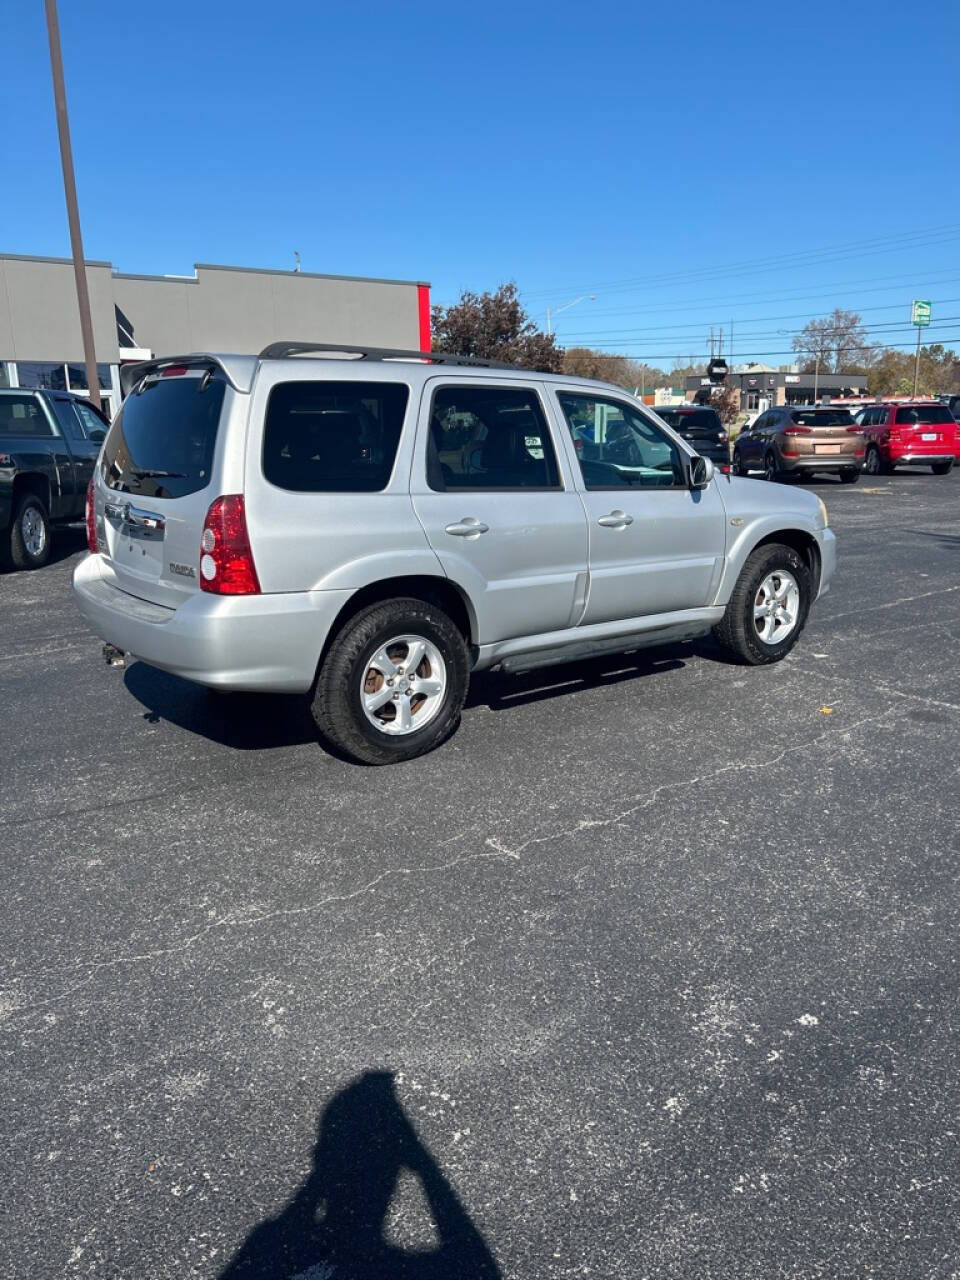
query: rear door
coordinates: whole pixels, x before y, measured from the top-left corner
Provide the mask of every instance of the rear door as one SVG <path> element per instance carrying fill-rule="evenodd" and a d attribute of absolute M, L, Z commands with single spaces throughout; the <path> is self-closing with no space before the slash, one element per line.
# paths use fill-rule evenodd
<path fill-rule="evenodd" d="M 220 424 L 237 398 L 218 369 L 173 367 L 148 376 L 124 401 L 109 430 L 98 470 L 96 509 L 101 554 L 120 588 L 154 603 L 175 607 L 199 590 L 200 541 L 206 513 L 215 496 L 213 481 L 222 455 Z"/>
<path fill-rule="evenodd" d="M 433 379 L 425 383 L 411 486 L 415 511 L 446 574 L 468 592 L 477 616 L 480 644 L 559 630 L 575 625 L 582 612 L 587 580 L 587 535 L 585 515 L 564 455 L 558 451 L 549 427 L 542 385 Z"/>
<path fill-rule="evenodd" d="M 893 434 L 900 437 L 900 451 L 914 455 L 944 456 L 956 454 L 956 423 L 947 406 L 936 402 L 908 405 L 900 405 L 895 410 L 892 427 Z"/>
<path fill-rule="evenodd" d="M 89 481 L 93 473 L 94 465 L 107 431 L 107 425 L 91 407 L 80 403 L 67 396 L 54 393 L 51 397 L 58 420 L 65 433 L 74 461 L 74 513 L 79 515 L 82 509 Z"/>

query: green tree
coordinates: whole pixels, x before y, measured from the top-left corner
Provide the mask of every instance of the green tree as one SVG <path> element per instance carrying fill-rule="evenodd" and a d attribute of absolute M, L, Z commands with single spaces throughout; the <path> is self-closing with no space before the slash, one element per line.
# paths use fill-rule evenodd
<path fill-rule="evenodd" d="M 436 351 L 494 360 L 549 372 L 560 372 L 563 368 L 563 350 L 556 345 L 554 337 L 539 330 L 520 304 L 515 283 L 501 284 L 494 293 L 463 292 L 458 302 L 446 308 L 437 304 L 432 311 L 433 346 Z"/>

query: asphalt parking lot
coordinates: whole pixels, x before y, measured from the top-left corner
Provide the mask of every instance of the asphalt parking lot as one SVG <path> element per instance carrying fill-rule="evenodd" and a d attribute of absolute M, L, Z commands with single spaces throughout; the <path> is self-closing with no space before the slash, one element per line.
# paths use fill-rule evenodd
<path fill-rule="evenodd" d="M 47 570 L 0 578 L 0 709 L 4 762 L 0 809 L 0 1036 L 3 1076 L 0 1274 L 6 1277 L 504 1277 L 957 1277 L 960 1098 L 958 732 L 960 712 L 960 473 L 817 484 L 839 538 L 839 574 L 786 663 L 753 671 L 724 663 L 706 642 L 515 677 L 478 676 L 458 735 L 428 759 L 385 770 L 362 769 L 323 755 L 295 701 L 218 697 L 141 666 L 112 671 L 73 607 L 69 583 L 83 535 L 63 534 Z"/>

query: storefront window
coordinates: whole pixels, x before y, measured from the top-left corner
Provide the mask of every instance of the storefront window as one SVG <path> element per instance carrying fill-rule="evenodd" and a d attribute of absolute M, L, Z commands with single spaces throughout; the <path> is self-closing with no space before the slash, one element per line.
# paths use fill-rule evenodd
<path fill-rule="evenodd" d="M 89 390 L 86 366 L 82 364 L 67 364 L 67 371 L 69 382 L 69 389 L 76 391 L 85 391 Z M 110 365 L 98 363 L 97 367 L 100 389 L 111 390 Z"/>
<path fill-rule="evenodd" d="M 11 386 L 11 381 L 8 362 L 0 361 L 0 387 L 7 387 Z"/>
<path fill-rule="evenodd" d="M 59 390 L 67 390 L 65 368 L 64 364 L 17 360 L 18 381 L 21 387 L 40 388 Z"/>

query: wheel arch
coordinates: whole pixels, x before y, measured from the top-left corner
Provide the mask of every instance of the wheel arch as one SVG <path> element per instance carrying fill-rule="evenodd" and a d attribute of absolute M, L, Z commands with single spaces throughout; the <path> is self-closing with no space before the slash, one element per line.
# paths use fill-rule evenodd
<path fill-rule="evenodd" d="M 25 496 L 30 495 L 37 497 L 44 505 L 49 520 L 51 516 L 51 487 L 49 478 L 38 472 L 17 473 L 14 478 L 12 490 L 13 507 Z"/>
<path fill-rule="evenodd" d="M 350 620 L 368 606 L 391 599 L 412 598 L 433 604 L 444 611 L 461 632 L 469 648 L 474 651 L 477 643 L 477 619 L 472 604 L 464 591 L 450 579 L 442 576 L 417 574 L 378 579 L 356 590 L 343 605 L 329 629 L 318 664 L 321 665 L 337 635 Z"/>
<path fill-rule="evenodd" d="M 821 568 L 821 554 L 816 538 L 808 532 L 798 528 L 790 528 L 770 532 L 756 542 L 750 549 L 744 561 L 759 548 L 766 545 L 784 544 L 791 547 L 801 556 L 811 575 L 812 589 L 812 598 L 816 599 L 819 592 Z"/>

